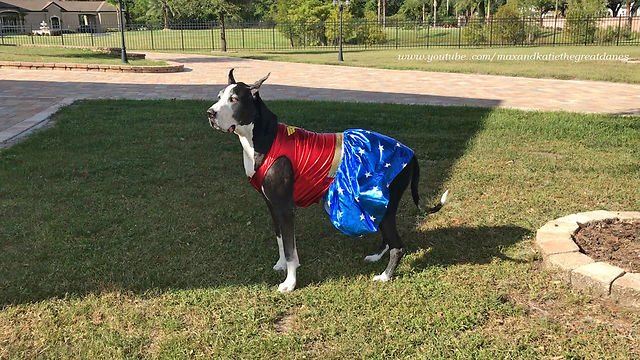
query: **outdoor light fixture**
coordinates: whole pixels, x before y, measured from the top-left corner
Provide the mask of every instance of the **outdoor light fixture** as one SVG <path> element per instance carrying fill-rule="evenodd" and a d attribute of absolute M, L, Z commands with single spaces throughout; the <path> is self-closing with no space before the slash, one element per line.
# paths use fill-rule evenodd
<path fill-rule="evenodd" d="M 339 6 L 340 17 L 339 36 L 339 46 L 338 61 L 343 61 L 342 40 L 343 17 L 343 1 L 341 0 L 333 0 L 333 5 L 334 7 Z M 350 4 L 350 0 L 345 0 L 344 5 L 348 7 Z"/>
<path fill-rule="evenodd" d="M 120 8 L 119 15 L 120 22 L 121 44 L 121 62 L 124 64 L 128 64 L 128 62 L 125 45 L 124 31 L 123 10 L 123 5 L 122 0 L 118 0 L 119 2 L 119 10 Z"/>

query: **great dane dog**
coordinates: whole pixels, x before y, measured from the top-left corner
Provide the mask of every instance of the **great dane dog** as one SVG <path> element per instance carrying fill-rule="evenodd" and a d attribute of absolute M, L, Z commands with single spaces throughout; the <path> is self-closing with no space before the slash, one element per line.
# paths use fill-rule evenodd
<path fill-rule="evenodd" d="M 360 129 L 347 130 L 342 133 L 316 133 L 279 123 L 277 117 L 266 106 L 257 91 L 270 74 L 250 85 L 235 81 L 232 68 L 228 75 L 228 85 L 218 94 L 218 101 L 209 108 L 207 112 L 210 126 L 223 132 L 234 133 L 238 136 L 243 149 L 244 168 L 250 182 L 263 196 L 272 217 L 279 249 L 279 258 L 273 270 L 286 270 L 287 274 L 285 281 L 279 285 L 279 292 L 290 292 L 296 287 L 296 272 L 299 262 L 294 234 L 294 217 L 297 206 L 305 206 L 322 201 L 334 225 L 348 235 L 355 236 L 378 230 L 382 235 L 382 245 L 376 253 L 365 257 L 365 261 L 378 261 L 386 252 L 390 251 L 390 260 L 384 272 L 374 277 L 374 281 L 387 281 L 391 278 L 404 254 L 403 243 L 396 226 L 396 213 L 403 193 L 410 184 L 414 203 L 420 208 L 418 190 L 420 168 L 412 150 L 392 139 L 374 132 Z M 423 212 L 428 213 L 438 212 L 446 200 L 448 190 L 443 195 L 439 204 Z"/>

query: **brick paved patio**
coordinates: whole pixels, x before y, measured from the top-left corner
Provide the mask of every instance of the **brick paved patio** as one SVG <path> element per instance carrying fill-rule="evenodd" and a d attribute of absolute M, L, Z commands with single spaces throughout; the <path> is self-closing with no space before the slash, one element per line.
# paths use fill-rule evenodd
<path fill-rule="evenodd" d="M 197 55 L 147 53 L 147 59 L 167 60 L 184 64 L 186 72 L 165 74 L 76 72 L 55 70 L 22 70 L 0 69 L 0 142 L 6 140 L 7 136 L 25 128 L 30 122 L 19 125 L 48 109 L 54 111 L 60 102 L 83 98 L 176 99 L 214 99 L 227 80 L 228 69 L 235 68 L 236 79 L 250 83 L 271 71 L 271 76 L 262 88 L 263 99 L 295 99 L 398 103 L 407 104 L 461 105 L 516 108 L 523 109 L 560 110 L 620 114 L 640 114 L 640 85 L 586 81 L 570 81 L 550 79 L 536 79 L 483 75 L 423 72 L 290 63 Z"/>

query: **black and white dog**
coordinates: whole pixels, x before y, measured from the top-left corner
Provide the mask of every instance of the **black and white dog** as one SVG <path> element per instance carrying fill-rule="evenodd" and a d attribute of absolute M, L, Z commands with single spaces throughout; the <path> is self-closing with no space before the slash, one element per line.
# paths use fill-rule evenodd
<path fill-rule="evenodd" d="M 250 179 L 259 170 L 276 137 L 278 126 L 277 117 L 266 106 L 259 96 L 258 90 L 269 74 L 251 85 L 235 81 L 232 68 L 228 76 L 228 86 L 219 93 L 217 102 L 210 107 L 207 112 L 210 126 L 221 131 L 238 134 L 243 150 L 244 166 L 246 174 Z M 294 200 L 294 171 L 291 160 L 286 156 L 276 158 L 264 175 L 261 191 L 272 217 L 279 248 L 279 259 L 273 268 L 277 270 L 287 270 L 287 276 L 284 282 L 279 285 L 279 292 L 289 292 L 295 289 L 296 283 L 296 270 L 299 264 L 294 235 L 294 218 L 296 207 Z M 414 203 L 419 207 L 418 183 L 420 169 L 415 155 L 409 163 L 393 180 L 389 185 L 389 201 L 386 212 L 378 228 L 382 235 L 382 245 L 376 253 L 365 257 L 365 261 L 378 261 L 389 249 L 390 257 L 388 265 L 383 273 L 374 277 L 372 281 L 387 281 L 391 278 L 404 254 L 403 243 L 396 228 L 396 214 L 401 197 L 410 183 Z M 424 213 L 436 213 L 443 205 L 448 192 L 444 193 L 439 204 Z M 341 160 L 342 154 L 336 150 L 338 164 Z"/>

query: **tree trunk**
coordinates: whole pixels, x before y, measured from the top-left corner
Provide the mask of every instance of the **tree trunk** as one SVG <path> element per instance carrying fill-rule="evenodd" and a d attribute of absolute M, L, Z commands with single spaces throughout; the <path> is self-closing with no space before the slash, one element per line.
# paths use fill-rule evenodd
<path fill-rule="evenodd" d="M 220 12 L 220 27 L 221 33 L 220 31 L 221 41 L 221 50 L 222 52 L 226 52 L 227 50 L 226 37 L 225 31 L 224 14 L 223 12 Z"/>
<path fill-rule="evenodd" d="M 167 8 L 163 6 L 162 11 L 163 12 L 164 28 L 165 30 L 169 29 L 169 23 L 168 12 Z"/>
<path fill-rule="evenodd" d="M 630 29 L 632 26 L 632 19 L 631 8 L 631 4 L 632 0 L 627 0 L 626 9 L 626 13 L 628 17 L 628 25 Z M 639 0 L 635 0 L 637 1 Z"/>

